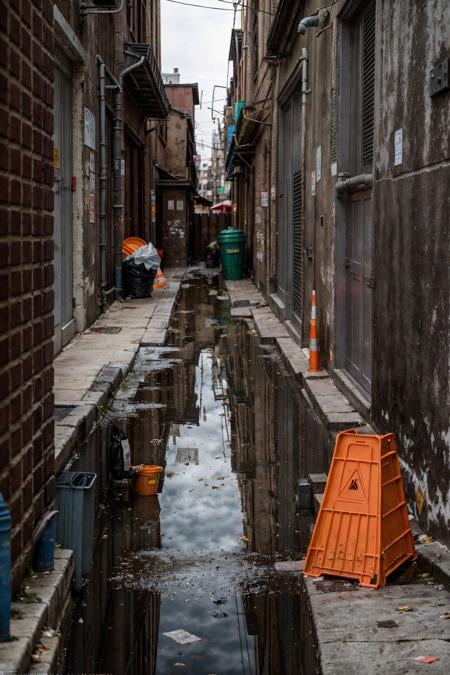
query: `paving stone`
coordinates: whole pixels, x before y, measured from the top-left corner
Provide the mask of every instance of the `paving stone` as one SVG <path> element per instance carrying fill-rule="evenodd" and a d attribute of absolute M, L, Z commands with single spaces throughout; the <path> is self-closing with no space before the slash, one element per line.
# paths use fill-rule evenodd
<path fill-rule="evenodd" d="M 384 673 L 399 674 L 422 672 L 425 667 L 437 673 L 448 673 L 450 662 L 450 640 L 448 622 L 439 618 L 443 608 L 440 604 L 449 602 L 449 594 L 438 587 L 422 584 L 400 585 L 389 585 L 377 590 L 354 587 L 351 592 L 321 590 L 321 584 L 305 577 L 305 585 L 309 599 L 316 633 L 320 647 L 321 671 L 326 675 L 372 673 Z M 437 655 L 440 660 L 428 667 L 416 662 L 413 657 L 425 655 Z M 400 613 L 397 608 L 402 605 L 409 605 L 413 611 Z M 383 621 L 389 622 L 386 626 L 381 625 Z"/>
<path fill-rule="evenodd" d="M 230 313 L 232 317 L 252 318 L 252 314 L 250 306 L 247 306 L 243 307 L 233 307 L 230 309 Z"/>

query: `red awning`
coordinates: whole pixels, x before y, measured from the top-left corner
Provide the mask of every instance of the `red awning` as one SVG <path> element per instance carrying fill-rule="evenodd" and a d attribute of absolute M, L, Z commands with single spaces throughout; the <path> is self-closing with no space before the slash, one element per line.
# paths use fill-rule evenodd
<path fill-rule="evenodd" d="M 213 212 L 218 213 L 227 213 L 231 211 L 232 206 L 232 202 L 229 200 L 225 200 L 212 206 L 210 210 Z"/>

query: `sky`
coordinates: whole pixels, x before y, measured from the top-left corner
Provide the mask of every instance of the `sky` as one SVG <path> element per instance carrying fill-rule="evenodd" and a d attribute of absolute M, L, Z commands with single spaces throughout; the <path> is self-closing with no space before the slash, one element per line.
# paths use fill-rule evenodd
<path fill-rule="evenodd" d="M 197 151 L 203 158 L 209 158 L 211 141 L 211 136 L 214 126 L 208 106 L 212 106 L 213 90 L 214 84 L 226 86 L 229 47 L 233 22 L 233 11 L 220 11 L 224 9 L 233 9 L 232 4 L 218 0 L 185 0 L 189 2 L 217 7 L 218 11 L 175 4 L 166 0 L 161 0 L 162 60 L 162 72 L 172 72 L 174 67 L 178 67 L 181 74 L 181 82 L 198 82 L 202 106 L 196 108 L 196 125 Z M 215 110 L 223 111 L 226 89 L 215 89 Z M 236 18 L 237 27 L 239 20 L 239 11 Z"/>

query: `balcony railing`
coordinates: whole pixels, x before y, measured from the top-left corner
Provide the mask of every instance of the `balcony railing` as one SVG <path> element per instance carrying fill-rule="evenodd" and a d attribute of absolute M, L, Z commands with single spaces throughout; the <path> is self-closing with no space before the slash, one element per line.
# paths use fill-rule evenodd
<path fill-rule="evenodd" d="M 155 119 L 164 119 L 168 116 L 170 107 L 166 94 L 159 68 L 151 46 L 145 43 L 127 43 L 125 47 L 126 66 L 130 66 L 138 59 L 145 57 L 142 66 L 132 71 L 126 78 L 124 83 L 127 90 L 140 109 L 144 117 Z"/>

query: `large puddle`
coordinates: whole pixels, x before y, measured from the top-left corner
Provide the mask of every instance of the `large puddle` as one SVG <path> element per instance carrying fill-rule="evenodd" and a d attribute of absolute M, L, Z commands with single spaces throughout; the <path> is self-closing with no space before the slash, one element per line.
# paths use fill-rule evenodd
<path fill-rule="evenodd" d="M 292 675 L 307 671 L 309 645 L 305 644 L 306 621 L 299 575 L 275 570 L 276 561 L 299 559 L 311 529 L 309 517 L 296 514 L 296 485 L 302 473 L 299 409 L 296 390 L 271 347 L 260 345 L 251 322 L 230 320 L 229 301 L 216 277 L 184 281 L 165 348 L 141 348 L 133 372 L 128 377 L 105 418 L 105 426 L 117 425 L 129 435 L 133 463 L 157 464 L 166 467 L 157 497 L 138 497 L 130 494 L 124 485 L 116 484 L 98 510 L 98 538 L 92 574 L 75 611 L 66 671 L 71 673 L 158 674 L 235 675 L 239 674 Z"/>

